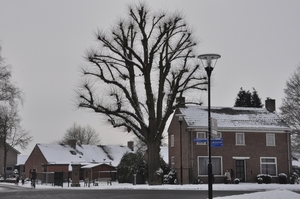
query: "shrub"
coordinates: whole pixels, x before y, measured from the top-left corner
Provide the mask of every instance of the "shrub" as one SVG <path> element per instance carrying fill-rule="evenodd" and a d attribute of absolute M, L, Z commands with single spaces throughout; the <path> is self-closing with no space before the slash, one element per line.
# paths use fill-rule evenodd
<path fill-rule="evenodd" d="M 143 158 L 143 154 L 140 152 L 136 152 L 138 153 L 125 153 L 122 158 L 118 166 L 117 165 L 118 175 L 118 179 L 119 183 L 133 183 L 134 174 L 136 174 L 136 183 L 139 184 L 143 184 L 146 182 L 147 176 L 147 165 Z"/>
<path fill-rule="evenodd" d="M 176 177 L 176 170 L 172 169 L 171 169 L 169 173 L 166 175 L 164 175 L 163 182 L 165 184 L 177 184 L 175 183 Z"/>
<path fill-rule="evenodd" d="M 299 184 L 298 177 L 299 179 L 299 175 L 295 172 L 293 172 L 290 176 L 290 184 L 295 184 L 295 183 Z"/>
<path fill-rule="evenodd" d="M 287 179 L 288 179 L 286 174 L 284 173 L 280 173 L 278 177 L 279 181 L 279 184 L 287 184 Z"/>
<path fill-rule="evenodd" d="M 258 177 L 257 180 L 258 184 L 262 184 L 263 183 L 263 179 L 260 177 Z"/>
<path fill-rule="evenodd" d="M 234 184 L 239 184 L 240 180 L 241 179 L 235 178 L 234 180 Z"/>
<path fill-rule="evenodd" d="M 260 177 L 262 179 L 262 183 L 268 184 L 271 183 L 272 179 L 272 178 L 273 177 L 268 174 L 258 174 L 257 176 L 257 182 L 260 183 L 260 180 L 258 180 Z"/>

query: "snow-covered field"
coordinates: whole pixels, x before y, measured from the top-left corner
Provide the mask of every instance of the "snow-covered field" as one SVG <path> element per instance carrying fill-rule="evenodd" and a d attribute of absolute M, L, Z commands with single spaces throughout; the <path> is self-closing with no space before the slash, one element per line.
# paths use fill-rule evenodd
<path fill-rule="evenodd" d="M 252 190 L 254 191 L 259 191 L 255 193 L 234 196 L 220 197 L 215 197 L 218 199 L 268 199 L 272 198 L 273 199 L 280 199 L 284 198 L 293 199 L 299 199 L 300 195 L 292 191 L 300 191 L 300 184 L 267 184 L 245 183 L 241 183 L 239 184 L 213 184 L 213 190 L 234 190 L 241 191 L 243 190 L 248 191 Z M 188 190 L 208 190 L 208 184 L 194 185 L 169 185 L 153 186 L 143 185 L 121 184 L 114 182 L 112 183 L 112 187 L 103 182 L 98 185 L 100 186 L 93 186 L 91 183 L 90 186 L 84 186 L 83 182 L 80 187 L 69 187 L 66 182 L 63 187 L 65 189 L 147 189 L 160 190 L 164 189 L 169 190 L 173 190 L 171 189 L 177 190 L 181 189 Z M 44 184 L 42 185 L 38 184 L 36 189 L 48 189 L 59 188 L 57 187 L 53 187 L 52 184 Z M 18 185 L 23 186 L 30 188 L 30 184 L 26 183 L 25 185 Z M 11 184 L 13 186 L 17 185 Z"/>

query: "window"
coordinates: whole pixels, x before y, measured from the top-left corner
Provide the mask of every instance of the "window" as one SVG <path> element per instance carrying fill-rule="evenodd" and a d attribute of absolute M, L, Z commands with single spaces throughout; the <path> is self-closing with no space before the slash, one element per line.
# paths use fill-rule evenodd
<path fill-rule="evenodd" d="M 236 133 L 236 145 L 245 145 L 245 137 L 244 133 Z"/>
<path fill-rule="evenodd" d="M 272 176 L 277 176 L 277 161 L 276 157 L 262 157 L 260 158 L 261 170 L 261 174 L 268 174 Z"/>
<path fill-rule="evenodd" d="M 266 146 L 275 146 L 275 134 L 267 133 L 266 136 Z"/>
<path fill-rule="evenodd" d="M 206 132 L 198 132 L 196 133 L 197 139 L 204 139 L 202 140 L 206 139 Z M 206 145 L 207 142 L 197 142 L 197 145 Z"/>
<path fill-rule="evenodd" d="M 174 147 L 174 134 L 171 135 L 170 146 L 173 147 Z"/>
<path fill-rule="evenodd" d="M 198 175 L 208 175 L 208 161 L 209 163 L 208 157 L 205 157 L 202 156 L 198 157 Z M 222 175 L 222 157 L 211 157 L 212 167 L 212 171 L 214 175 Z"/>

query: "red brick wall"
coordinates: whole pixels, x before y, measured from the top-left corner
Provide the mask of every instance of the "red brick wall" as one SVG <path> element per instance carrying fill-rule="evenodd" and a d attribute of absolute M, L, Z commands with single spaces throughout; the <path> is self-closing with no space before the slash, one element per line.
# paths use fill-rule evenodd
<path fill-rule="evenodd" d="M 46 159 L 45 158 L 38 147 L 36 145 L 31 153 L 28 158 L 25 164 L 25 173 L 26 177 L 30 178 L 29 170 L 36 169 L 36 172 L 44 172 L 44 167 L 42 165 L 47 163 Z"/>

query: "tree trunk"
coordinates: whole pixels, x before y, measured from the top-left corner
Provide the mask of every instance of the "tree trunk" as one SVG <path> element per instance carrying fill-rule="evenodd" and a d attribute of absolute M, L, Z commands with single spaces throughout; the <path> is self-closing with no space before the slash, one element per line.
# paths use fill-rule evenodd
<path fill-rule="evenodd" d="M 162 183 L 162 177 L 163 173 L 160 173 L 161 168 L 160 161 L 160 145 L 161 141 L 159 140 L 152 140 L 147 143 L 148 151 L 147 149 L 148 154 L 148 181 L 149 185 L 161 185 Z"/>
<path fill-rule="evenodd" d="M 6 180 L 7 176 L 6 170 L 7 164 L 7 155 L 8 151 L 6 143 L 4 143 L 4 148 L 3 146 L 4 154 L 4 165 L 3 163 L 4 171 L 4 180 Z"/>

